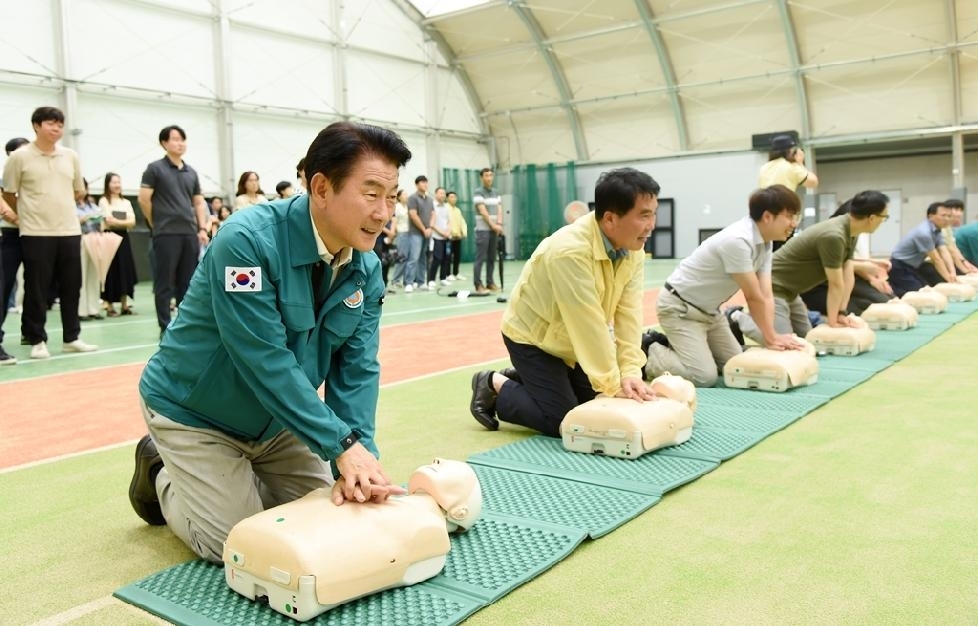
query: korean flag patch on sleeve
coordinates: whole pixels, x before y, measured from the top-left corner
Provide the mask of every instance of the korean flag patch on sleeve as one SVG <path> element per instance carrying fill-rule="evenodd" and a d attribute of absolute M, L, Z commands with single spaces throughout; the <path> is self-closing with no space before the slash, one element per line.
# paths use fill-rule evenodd
<path fill-rule="evenodd" d="M 227 266 L 225 269 L 225 290 L 229 292 L 260 292 L 262 289 L 262 276 L 260 267 L 233 267 Z"/>

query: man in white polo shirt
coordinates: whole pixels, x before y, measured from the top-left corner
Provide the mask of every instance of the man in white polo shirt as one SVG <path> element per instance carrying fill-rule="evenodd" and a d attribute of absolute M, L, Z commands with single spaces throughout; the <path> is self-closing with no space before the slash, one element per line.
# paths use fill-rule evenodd
<path fill-rule="evenodd" d="M 797 224 L 801 209 L 799 197 L 781 184 L 754 191 L 749 200 L 749 215 L 728 226 L 706 240 L 672 272 L 659 294 L 656 312 L 665 334 L 651 333 L 645 370 L 646 379 L 668 372 L 684 377 L 700 387 L 713 386 L 727 360 L 742 352 L 742 346 L 734 336 L 726 318 L 718 308 L 738 291 L 742 290 L 756 322 L 763 333 L 765 347 L 780 350 L 801 348 L 792 336 L 776 333 L 774 326 L 774 311 L 771 280 L 772 241 L 785 241 Z"/>
<path fill-rule="evenodd" d="M 21 333 L 31 346 L 30 358 L 43 359 L 50 356 L 46 343 L 48 338 L 45 330 L 48 292 L 53 280 L 58 283 L 64 352 L 89 352 L 98 348 L 79 340 L 80 326 L 78 311 L 81 283 L 81 231 L 75 204 L 86 192 L 77 153 L 58 145 L 64 131 L 64 113 L 55 107 L 39 107 L 33 112 L 31 120 L 36 137 L 34 141 L 11 154 L 4 167 L 4 200 L 17 214 L 23 258 L 25 290 Z"/>

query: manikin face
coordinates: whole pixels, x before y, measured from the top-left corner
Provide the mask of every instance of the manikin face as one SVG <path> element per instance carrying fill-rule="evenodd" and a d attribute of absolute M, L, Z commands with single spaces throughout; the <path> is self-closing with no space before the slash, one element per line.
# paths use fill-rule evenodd
<path fill-rule="evenodd" d="M 316 225 L 320 235 L 330 253 L 334 255 L 347 246 L 365 252 L 373 249 L 377 237 L 392 215 L 398 186 L 398 167 L 378 156 L 368 154 L 360 158 L 351 170 L 340 190 L 336 190 L 322 173 L 315 173 L 310 180 L 310 200 Z"/>
<path fill-rule="evenodd" d="M 32 125 L 38 139 L 55 144 L 63 137 L 64 127 L 64 123 L 52 120 L 47 120 L 37 124 Z"/>
<path fill-rule="evenodd" d="M 606 212 L 601 218 L 603 231 L 615 248 L 636 251 L 644 249 L 646 241 L 654 229 L 658 202 L 654 195 L 638 195 L 634 206 L 624 215 L 620 216 L 610 211 Z"/>

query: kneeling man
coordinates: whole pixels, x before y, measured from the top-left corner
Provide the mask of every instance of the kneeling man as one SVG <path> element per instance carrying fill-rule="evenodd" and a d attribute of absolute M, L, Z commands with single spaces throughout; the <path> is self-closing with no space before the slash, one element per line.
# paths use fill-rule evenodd
<path fill-rule="evenodd" d="M 781 350 L 802 347 L 790 336 L 775 331 L 771 276 L 772 241 L 785 241 L 797 224 L 801 209 L 799 196 L 781 184 L 754 191 L 749 200 L 749 215 L 723 229 L 706 240 L 670 274 L 657 300 L 657 315 L 668 340 L 656 334 L 648 349 L 648 360 L 645 370 L 646 378 L 653 378 L 667 372 L 683 377 L 701 387 L 713 386 L 727 360 L 742 352 L 742 346 L 734 336 L 726 318 L 718 308 L 739 290 L 743 291 L 748 305 L 754 316 L 766 347 Z"/>
<path fill-rule="evenodd" d="M 656 397 L 641 377 L 645 359 L 640 348 L 645 243 L 654 228 L 660 186 L 648 175 L 629 167 L 603 173 L 595 187 L 595 209 L 542 241 L 524 267 L 502 321 L 503 339 L 515 369 L 500 372 L 482 371 L 473 376 L 470 410 L 477 421 L 489 430 L 498 430 L 499 420 L 525 426 L 552 437 L 560 437 L 560 424 L 568 410 L 601 394 L 644 401 Z"/>

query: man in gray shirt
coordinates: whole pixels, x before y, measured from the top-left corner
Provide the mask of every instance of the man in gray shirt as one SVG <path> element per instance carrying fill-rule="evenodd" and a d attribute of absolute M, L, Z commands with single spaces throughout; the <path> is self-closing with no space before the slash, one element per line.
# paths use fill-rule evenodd
<path fill-rule="evenodd" d="M 742 290 L 758 325 L 763 331 L 765 347 L 778 350 L 797 349 L 802 346 L 789 334 L 778 334 L 774 327 L 774 310 L 771 279 L 772 241 L 784 241 L 797 224 L 801 208 L 799 197 L 781 184 L 754 191 L 749 200 L 749 215 L 728 226 L 705 241 L 671 273 L 658 297 L 657 314 L 666 336 L 656 333 L 647 350 L 646 378 L 653 378 L 666 372 L 681 376 L 701 387 L 713 386 L 727 360 L 742 352 L 742 346 L 734 336 L 726 318 L 718 308 L 738 291 Z"/>
<path fill-rule="evenodd" d="M 930 205 L 927 210 L 926 219 L 915 227 L 897 243 L 891 254 L 891 267 L 889 279 L 895 295 L 899 297 L 910 291 L 915 291 L 927 285 L 934 285 L 941 281 L 956 282 L 954 267 L 948 268 L 941 250 L 946 251 L 946 243 L 940 230 L 950 223 L 951 210 L 938 201 Z M 929 258 L 932 264 L 928 266 L 924 261 Z"/>
<path fill-rule="evenodd" d="M 152 250 L 154 258 L 154 286 L 155 304 L 161 335 L 170 324 L 170 301 L 175 298 L 177 305 L 181 303 L 197 264 L 201 247 L 207 244 L 210 218 L 196 171 L 182 160 L 186 149 L 186 134 L 180 126 L 170 125 L 161 130 L 158 141 L 167 153 L 162 159 L 150 163 L 143 174 L 139 194 L 139 203 L 147 224 L 152 230 Z"/>
<path fill-rule="evenodd" d="M 405 292 L 412 291 L 416 286 L 427 290 L 427 258 L 428 250 L 427 242 L 431 234 L 430 222 L 434 209 L 433 199 L 427 194 L 428 180 L 423 174 L 415 178 L 416 192 L 408 198 L 408 245 L 405 275 Z"/>

